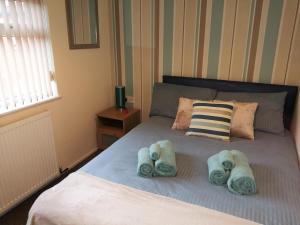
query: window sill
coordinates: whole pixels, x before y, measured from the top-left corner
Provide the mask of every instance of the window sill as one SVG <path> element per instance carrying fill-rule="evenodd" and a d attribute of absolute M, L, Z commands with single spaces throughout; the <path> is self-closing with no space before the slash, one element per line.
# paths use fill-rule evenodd
<path fill-rule="evenodd" d="M 57 96 L 50 98 L 39 102 L 27 105 L 23 107 L 18 108 L 2 113 L 0 113 L 0 118 L 6 116 L 10 115 L 10 114 L 18 112 L 24 110 L 38 106 L 44 104 L 54 101 L 58 100 L 62 98 L 61 96 Z"/>

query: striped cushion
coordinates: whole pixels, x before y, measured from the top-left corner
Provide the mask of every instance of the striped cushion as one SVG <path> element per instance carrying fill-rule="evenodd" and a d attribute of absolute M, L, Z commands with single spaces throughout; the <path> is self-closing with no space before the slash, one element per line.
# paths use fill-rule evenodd
<path fill-rule="evenodd" d="M 191 122 L 188 130 L 185 135 L 193 135 L 210 137 L 224 140 L 229 141 L 230 139 L 230 130 L 232 117 L 234 106 L 234 102 L 217 102 L 201 101 L 197 100 L 193 102 L 193 112 Z"/>

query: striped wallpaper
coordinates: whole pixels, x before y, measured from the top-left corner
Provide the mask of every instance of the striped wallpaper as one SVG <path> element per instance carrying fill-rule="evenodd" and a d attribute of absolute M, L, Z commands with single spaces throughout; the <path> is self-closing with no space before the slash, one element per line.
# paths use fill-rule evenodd
<path fill-rule="evenodd" d="M 299 0 L 114 0 L 115 9 L 116 51 L 119 61 L 117 70 L 120 83 L 126 85 L 127 95 L 132 97 L 135 107 L 141 108 L 143 119 L 147 119 L 151 101 L 151 91 L 153 83 L 161 80 L 163 74 L 230 80 L 283 84 L 299 84 L 300 76 L 300 45 Z"/>

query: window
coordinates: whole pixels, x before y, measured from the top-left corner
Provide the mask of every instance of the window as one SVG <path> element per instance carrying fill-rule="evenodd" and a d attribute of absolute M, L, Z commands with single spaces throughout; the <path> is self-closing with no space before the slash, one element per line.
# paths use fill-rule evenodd
<path fill-rule="evenodd" d="M 49 31 L 47 8 L 42 0 L 0 0 L 0 115 L 22 108 L 52 99 L 58 96 L 56 85 L 54 78 L 54 72 L 53 57 Z"/>

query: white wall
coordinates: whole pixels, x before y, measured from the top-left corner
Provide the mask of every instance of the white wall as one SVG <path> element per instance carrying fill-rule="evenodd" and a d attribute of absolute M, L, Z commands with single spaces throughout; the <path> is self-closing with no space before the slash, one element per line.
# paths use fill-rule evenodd
<path fill-rule="evenodd" d="M 113 81 L 114 83 L 113 56 L 111 14 L 111 0 L 99 0 L 100 43 L 101 47 L 96 49 L 78 50 L 69 50 L 66 17 L 65 4 L 65 0 L 46 0 L 48 7 L 56 73 L 55 74 L 61 99 L 45 104 L 11 114 L 0 118 L 0 126 L 35 114 L 44 110 L 51 110 L 53 117 L 53 121 L 55 136 L 55 142 L 59 161 L 59 165 L 63 168 L 69 167 L 88 154 L 96 148 L 96 113 L 113 104 Z"/>

